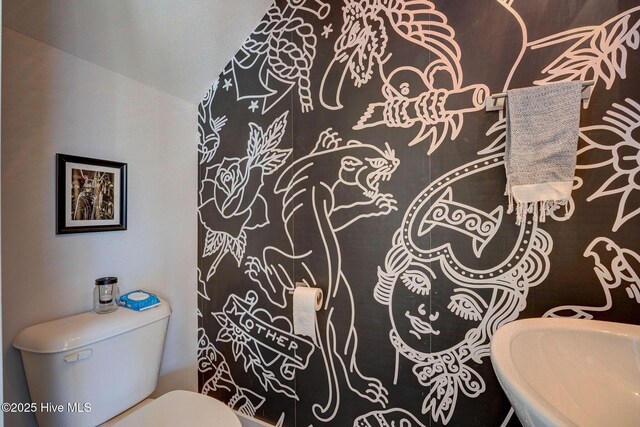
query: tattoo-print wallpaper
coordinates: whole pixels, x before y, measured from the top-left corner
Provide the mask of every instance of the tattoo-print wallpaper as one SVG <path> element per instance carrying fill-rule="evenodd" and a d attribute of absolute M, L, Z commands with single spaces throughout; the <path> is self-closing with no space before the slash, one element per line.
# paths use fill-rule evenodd
<path fill-rule="evenodd" d="M 277 0 L 207 93 L 199 107 L 199 388 L 241 412 L 280 426 L 518 426 L 518 422 L 493 373 L 489 357 L 491 337 L 500 325 L 524 317 L 570 317 L 640 323 L 640 247 L 640 92 L 635 77 L 640 69 L 640 8 L 636 1 L 520 0 L 429 1 L 425 0 Z M 505 113 L 483 111 L 483 98 L 508 89 L 571 80 L 594 80 L 591 100 L 583 107 L 572 202 L 540 224 L 533 216 L 518 226 L 506 209 L 504 159 Z M 292 334 L 292 294 L 296 282 L 324 289 L 325 300 L 318 314 L 317 339 Z"/>

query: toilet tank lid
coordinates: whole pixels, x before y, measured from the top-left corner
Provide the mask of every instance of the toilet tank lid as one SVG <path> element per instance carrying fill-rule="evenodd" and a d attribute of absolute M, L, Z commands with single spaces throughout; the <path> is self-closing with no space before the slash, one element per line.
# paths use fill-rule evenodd
<path fill-rule="evenodd" d="M 71 350 L 110 338 L 168 317 L 171 313 L 171 309 L 168 303 L 161 299 L 161 305 L 144 311 L 136 311 L 121 307 L 112 313 L 104 314 L 98 314 L 92 311 L 42 323 L 25 328 L 16 337 L 13 342 L 13 346 L 19 350 L 36 353 L 54 353 Z"/>

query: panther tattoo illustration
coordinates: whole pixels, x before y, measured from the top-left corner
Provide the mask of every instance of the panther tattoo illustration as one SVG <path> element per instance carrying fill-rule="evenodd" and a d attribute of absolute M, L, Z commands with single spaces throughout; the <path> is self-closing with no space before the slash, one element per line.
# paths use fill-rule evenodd
<path fill-rule="evenodd" d="M 378 379 L 366 376 L 360 372 L 356 359 L 358 338 L 354 325 L 354 301 L 350 286 L 342 271 L 341 247 L 336 233 L 362 218 L 386 215 L 396 210 L 394 196 L 380 192 L 379 184 L 389 180 L 400 163 L 388 145 L 385 150 L 353 140 L 345 143 L 329 128 L 321 134 L 313 151 L 293 163 L 283 172 L 276 185 L 275 193 L 283 196 L 282 217 L 291 247 L 286 251 L 273 247 L 265 247 L 261 258 L 249 257 L 247 263 L 247 273 L 252 280 L 258 283 L 271 302 L 280 307 L 285 307 L 287 293 L 294 289 L 296 282 L 323 289 L 325 296 L 324 310 L 319 313 L 317 333 L 326 368 L 329 393 L 328 401 L 325 405 L 315 404 L 313 410 L 318 419 L 329 420 L 335 416 L 340 400 L 338 376 L 342 373 L 348 387 L 362 397 L 385 406 L 387 402 L 387 391 Z M 306 239 L 294 239 L 293 228 L 295 221 L 306 221 Z"/>

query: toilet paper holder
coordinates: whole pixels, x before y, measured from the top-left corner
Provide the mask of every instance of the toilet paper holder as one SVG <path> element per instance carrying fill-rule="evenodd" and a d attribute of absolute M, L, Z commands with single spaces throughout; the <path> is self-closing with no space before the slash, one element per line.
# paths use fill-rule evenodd
<path fill-rule="evenodd" d="M 317 300 L 316 305 L 317 303 L 316 311 L 318 311 L 319 310 L 321 305 L 322 305 L 324 294 L 323 290 L 319 288 L 310 286 L 306 280 L 303 281 L 295 282 L 295 286 L 294 290 L 289 290 L 288 293 L 293 295 L 295 291 L 298 287 L 303 287 L 312 289 L 316 289 L 317 294 L 316 296 Z"/>
<path fill-rule="evenodd" d="M 298 281 L 300 282 L 295 282 L 295 286 L 296 288 L 302 286 L 306 287 L 310 287 L 308 283 L 305 281 Z M 295 289 L 294 287 L 294 290 L 289 290 L 288 292 L 289 294 L 293 294 Z"/>

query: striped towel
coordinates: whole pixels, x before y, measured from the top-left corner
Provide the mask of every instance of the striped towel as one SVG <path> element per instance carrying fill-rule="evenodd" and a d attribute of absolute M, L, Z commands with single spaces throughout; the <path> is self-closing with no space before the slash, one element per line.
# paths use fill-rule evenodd
<path fill-rule="evenodd" d="M 582 83 L 578 82 L 566 82 L 511 90 L 507 91 L 507 136 L 505 158 L 507 181 L 505 195 L 509 196 L 509 213 L 513 212 L 515 200 L 516 206 L 516 225 L 526 220 L 527 213 L 532 213 L 540 222 L 544 222 L 546 216 L 570 201 L 576 162 L 576 156 L 579 126 Z"/>

